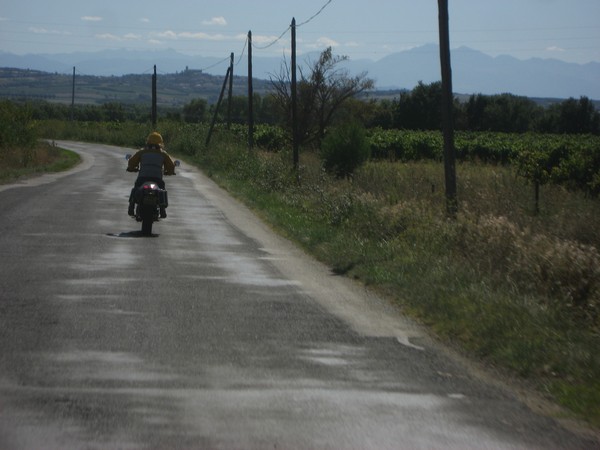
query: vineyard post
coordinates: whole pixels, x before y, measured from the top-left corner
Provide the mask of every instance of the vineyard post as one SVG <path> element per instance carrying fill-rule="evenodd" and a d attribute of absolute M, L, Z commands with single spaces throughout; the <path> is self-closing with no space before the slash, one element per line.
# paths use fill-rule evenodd
<path fill-rule="evenodd" d="M 455 154 L 454 142 L 453 105 L 452 79 L 450 53 L 449 30 L 448 0 L 438 0 L 439 16 L 439 31 L 441 70 L 442 80 L 442 112 L 444 147 L 444 163 L 446 195 L 446 208 L 449 216 L 455 217 L 458 210 L 456 179 Z"/>

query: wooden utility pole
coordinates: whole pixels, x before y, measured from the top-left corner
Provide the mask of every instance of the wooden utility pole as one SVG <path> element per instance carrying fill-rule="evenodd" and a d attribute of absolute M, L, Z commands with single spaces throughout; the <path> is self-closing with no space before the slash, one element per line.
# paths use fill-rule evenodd
<path fill-rule="evenodd" d="M 252 33 L 250 30 L 248 33 L 248 103 L 248 148 L 252 150 L 254 143 L 253 135 L 254 127 L 253 102 L 253 90 L 252 67 Z"/>
<path fill-rule="evenodd" d="M 448 0 L 438 0 L 439 16 L 439 32 L 442 85 L 442 112 L 444 147 L 444 164 L 445 174 L 446 204 L 447 212 L 450 217 L 455 217 L 458 211 L 454 139 L 453 106 L 452 76 L 451 69 L 449 34 L 449 25 Z"/>
<path fill-rule="evenodd" d="M 216 121 L 220 107 L 224 94 L 225 90 L 227 86 L 228 79 L 231 75 L 231 66 L 227 70 L 226 74 L 218 100 L 217 104 L 216 104 L 213 116 L 209 130 L 207 136 L 205 143 L 206 147 L 209 145 L 212 134 Z"/>
<path fill-rule="evenodd" d="M 299 165 L 299 153 L 297 116 L 297 82 L 296 73 L 297 69 L 296 62 L 296 22 L 294 17 L 291 24 L 291 88 L 292 118 L 292 131 L 293 153 L 293 165 L 294 171 L 298 171 Z"/>
<path fill-rule="evenodd" d="M 152 126 L 153 130 L 156 130 L 157 122 L 157 78 L 156 65 L 154 65 L 154 72 L 152 78 Z"/>
<path fill-rule="evenodd" d="M 229 77 L 228 98 L 228 102 L 227 123 L 227 127 L 229 130 L 231 123 L 232 100 L 233 82 L 234 57 L 233 51 L 230 55 Z"/>
<path fill-rule="evenodd" d="M 75 73 L 76 69 L 74 65 L 73 69 L 72 84 L 72 96 L 71 109 L 71 113 L 70 120 L 73 121 L 74 119 L 74 113 L 75 93 Z"/>

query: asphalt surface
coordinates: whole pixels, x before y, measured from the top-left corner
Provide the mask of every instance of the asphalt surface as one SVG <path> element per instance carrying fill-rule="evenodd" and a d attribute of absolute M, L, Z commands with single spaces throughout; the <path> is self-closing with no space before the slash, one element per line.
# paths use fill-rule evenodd
<path fill-rule="evenodd" d="M 135 176 L 125 172 L 125 148 L 64 142 L 61 146 L 76 150 L 86 158 L 75 170 L 59 175 L 48 175 L 0 189 L 0 449 L 206 448 L 211 449 L 583 449 L 600 448 L 596 439 L 566 429 L 556 420 L 535 413 L 512 392 L 472 374 L 465 365 L 441 351 L 420 329 L 401 316 L 396 310 L 352 281 L 336 276 L 271 231 L 195 169 L 184 166 L 166 181 L 169 194 L 169 217 L 154 225 L 154 237 L 140 237 L 139 225 L 127 216 L 127 198 Z"/>

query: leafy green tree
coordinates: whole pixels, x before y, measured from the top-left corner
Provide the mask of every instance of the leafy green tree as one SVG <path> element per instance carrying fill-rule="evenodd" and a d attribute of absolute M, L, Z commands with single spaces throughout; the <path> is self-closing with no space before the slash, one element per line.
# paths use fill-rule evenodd
<path fill-rule="evenodd" d="M 467 121 L 466 128 L 473 131 L 489 131 L 512 132 L 521 133 L 532 130 L 537 119 L 542 113 L 542 109 L 534 101 L 527 98 L 510 94 L 503 94 L 491 96 L 486 96 L 479 94 L 470 97 L 467 103 L 463 107 Z"/>
<path fill-rule="evenodd" d="M 202 98 L 192 100 L 189 104 L 184 105 L 183 110 L 183 118 L 185 122 L 190 123 L 197 123 L 201 122 L 205 120 L 207 111 L 208 109 L 206 100 Z"/>
<path fill-rule="evenodd" d="M 393 127 L 393 119 L 394 111 L 397 100 L 384 99 L 379 101 L 375 102 L 375 106 L 369 121 L 366 124 L 368 128 L 376 128 L 389 129 Z"/>
<path fill-rule="evenodd" d="M 578 100 L 571 98 L 561 103 L 559 107 L 559 132 L 570 133 L 598 133 L 600 130 L 600 115 L 595 109 L 594 105 L 587 97 L 583 96 Z"/>
<path fill-rule="evenodd" d="M 32 148 L 37 140 L 37 136 L 33 121 L 31 108 L 27 105 L 18 105 L 10 101 L 0 101 L 0 149 L 4 149 L 13 147 L 22 148 Z"/>
<path fill-rule="evenodd" d="M 321 150 L 321 155 L 324 168 L 329 172 L 334 174 L 339 177 L 347 177 L 351 175 L 357 167 L 358 167 L 368 159 L 370 155 L 370 148 L 364 128 L 355 122 L 348 122 L 330 131 L 325 137 L 322 143 Z"/>
<path fill-rule="evenodd" d="M 125 111 L 122 104 L 117 102 L 109 102 L 102 105 L 102 109 L 105 120 L 115 122 L 123 122 L 125 119 Z"/>
<path fill-rule="evenodd" d="M 429 130 L 437 130 L 441 129 L 441 115 L 442 93 L 441 82 L 436 82 L 426 85 L 420 80 L 418 84 L 412 91 L 402 93 L 395 109 L 393 121 L 395 127 L 402 129 Z"/>
<path fill-rule="evenodd" d="M 587 97 L 583 96 L 578 100 L 570 98 L 560 103 L 551 105 L 537 123 L 536 130 L 549 133 L 583 134 L 587 133 L 596 134 L 600 134 L 600 114 L 595 108 L 592 102 Z"/>

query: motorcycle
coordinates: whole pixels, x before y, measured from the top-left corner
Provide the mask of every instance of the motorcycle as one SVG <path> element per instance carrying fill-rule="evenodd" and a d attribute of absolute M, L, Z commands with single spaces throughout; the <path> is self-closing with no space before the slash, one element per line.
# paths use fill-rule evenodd
<path fill-rule="evenodd" d="M 161 189 L 157 183 L 151 181 L 147 181 L 132 190 L 132 198 L 135 204 L 134 217 L 137 222 L 141 222 L 141 233 L 145 236 L 152 236 L 152 231 L 153 223 L 158 221 L 161 217 L 161 210 L 164 211 L 168 205 L 168 197 L 166 189 Z M 176 168 L 180 166 L 180 161 L 176 160 L 175 164 Z M 129 160 L 132 155 L 128 154 L 125 159 Z"/>

